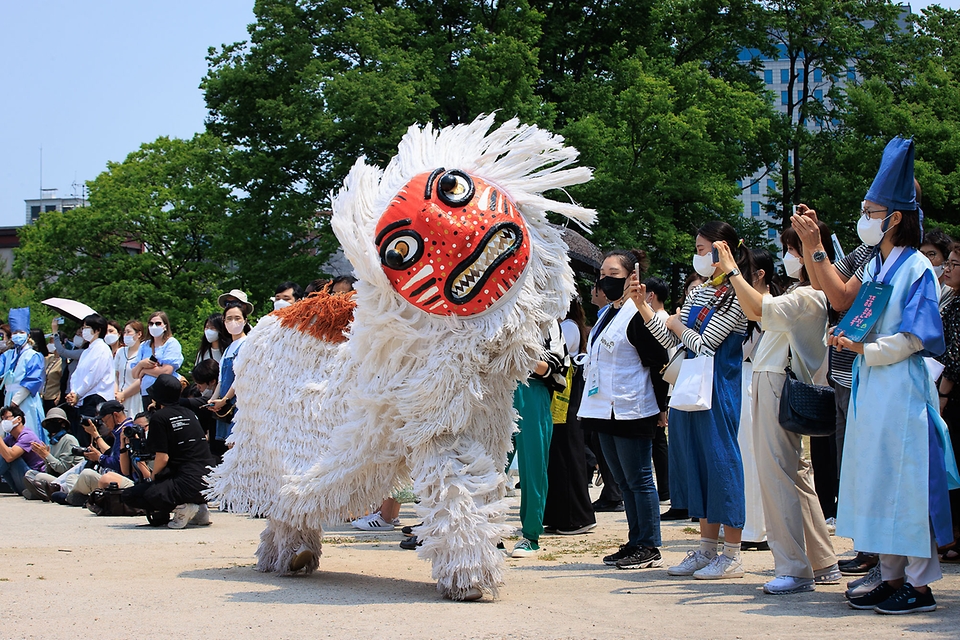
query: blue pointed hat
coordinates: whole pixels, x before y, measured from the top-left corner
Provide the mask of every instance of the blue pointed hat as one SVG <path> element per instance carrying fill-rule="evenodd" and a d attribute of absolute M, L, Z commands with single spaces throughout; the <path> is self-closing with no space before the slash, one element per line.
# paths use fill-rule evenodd
<path fill-rule="evenodd" d="M 914 181 L 914 143 L 912 139 L 905 139 L 898 136 L 894 138 L 886 145 L 882 157 L 880 167 L 872 184 L 864 199 L 885 206 L 890 213 L 896 210 L 909 211 L 917 209 L 916 192 Z"/>
<path fill-rule="evenodd" d="M 9 313 L 9 324 L 11 333 L 22 332 L 20 331 L 29 333 L 30 327 L 30 310 L 29 306 L 24 308 L 19 308 L 11 309 Z"/>

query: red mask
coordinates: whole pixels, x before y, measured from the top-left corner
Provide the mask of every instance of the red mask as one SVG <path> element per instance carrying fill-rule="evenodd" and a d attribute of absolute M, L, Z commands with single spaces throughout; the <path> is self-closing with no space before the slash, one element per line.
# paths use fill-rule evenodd
<path fill-rule="evenodd" d="M 485 311 L 505 296 L 516 283 L 529 261 L 530 249 L 526 227 L 513 202 L 498 188 L 461 171 L 439 169 L 416 176 L 395 196 L 381 217 L 376 229 L 376 242 L 382 267 L 396 291 L 415 307 L 435 315 L 471 316 Z"/>

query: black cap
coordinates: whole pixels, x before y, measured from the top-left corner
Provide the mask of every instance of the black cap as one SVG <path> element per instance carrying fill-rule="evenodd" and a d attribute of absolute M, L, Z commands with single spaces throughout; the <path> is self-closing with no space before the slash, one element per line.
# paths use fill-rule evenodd
<path fill-rule="evenodd" d="M 170 374 L 161 374 L 149 388 L 146 393 L 160 405 L 167 406 L 177 404 L 181 395 L 182 387 L 178 378 Z"/>
<path fill-rule="evenodd" d="M 111 414 L 125 411 L 123 404 L 116 400 L 110 400 L 101 404 L 98 409 L 98 415 L 101 417 Z"/>

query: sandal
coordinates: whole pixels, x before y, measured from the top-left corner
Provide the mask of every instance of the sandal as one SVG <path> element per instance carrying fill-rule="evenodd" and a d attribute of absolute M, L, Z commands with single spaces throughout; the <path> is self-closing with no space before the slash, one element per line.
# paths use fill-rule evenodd
<path fill-rule="evenodd" d="M 960 553 L 955 549 L 948 549 L 940 555 L 940 563 L 953 563 L 955 564 L 960 563 Z"/>

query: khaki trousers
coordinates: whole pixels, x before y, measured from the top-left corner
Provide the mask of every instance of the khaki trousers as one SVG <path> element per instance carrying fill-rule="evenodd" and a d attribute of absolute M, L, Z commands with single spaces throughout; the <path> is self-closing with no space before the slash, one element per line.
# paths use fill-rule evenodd
<path fill-rule="evenodd" d="M 815 488 L 812 467 L 802 456 L 802 437 L 780 427 L 778 416 L 780 397 L 786 374 L 760 371 L 753 374 L 753 419 L 754 441 L 768 543 L 774 556 L 776 575 L 811 579 L 815 571 L 829 567 L 837 562 Z"/>

